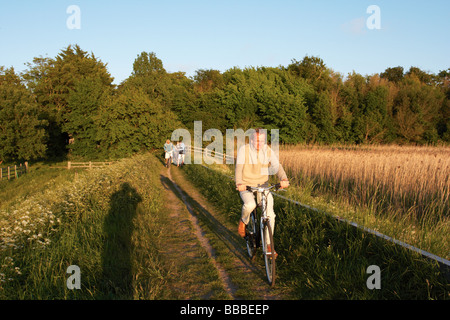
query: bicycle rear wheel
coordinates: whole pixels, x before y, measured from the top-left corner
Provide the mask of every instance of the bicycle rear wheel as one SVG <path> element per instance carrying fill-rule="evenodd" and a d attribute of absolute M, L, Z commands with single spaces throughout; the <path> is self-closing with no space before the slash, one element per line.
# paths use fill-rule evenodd
<path fill-rule="evenodd" d="M 276 258 L 274 254 L 275 251 L 274 246 L 273 236 L 272 229 L 269 222 L 267 221 L 264 223 L 262 235 L 263 239 L 262 244 L 263 242 L 263 251 L 265 263 L 266 274 L 270 285 L 274 287 L 276 275 L 275 271 L 276 267 Z M 270 253 L 267 249 L 268 243 L 270 243 L 271 249 Z"/>
<path fill-rule="evenodd" d="M 256 254 L 257 246 L 257 239 L 258 235 L 257 228 L 255 211 L 253 211 L 250 216 L 249 222 L 246 227 L 246 240 L 247 250 L 250 258 L 253 260 Z"/>

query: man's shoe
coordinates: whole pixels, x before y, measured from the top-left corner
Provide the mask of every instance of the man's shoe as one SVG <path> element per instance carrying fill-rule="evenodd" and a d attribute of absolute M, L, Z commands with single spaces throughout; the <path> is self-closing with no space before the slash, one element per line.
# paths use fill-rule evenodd
<path fill-rule="evenodd" d="M 241 237 L 245 237 L 246 233 L 245 230 L 246 232 L 245 228 L 246 230 L 246 225 L 244 224 L 242 220 L 240 220 L 238 228 L 238 232 Z"/>
<path fill-rule="evenodd" d="M 270 244 L 267 244 L 267 254 L 272 254 L 272 249 Z M 274 249 L 273 256 L 274 254 L 274 259 L 276 259 L 278 255 Z"/>

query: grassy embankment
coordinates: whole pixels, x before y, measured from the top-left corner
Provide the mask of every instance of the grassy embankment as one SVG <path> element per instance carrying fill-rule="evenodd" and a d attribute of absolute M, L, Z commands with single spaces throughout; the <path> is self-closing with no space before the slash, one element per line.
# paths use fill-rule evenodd
<path fill-rule="evenodd" d="M 183 268 L 176 264 L 186 263 L 182 259 L 168 259 L 168 243 L 185 243 L 186 237 L 177 238 L 177 233 L 163 204 L 164 200 L 160 174 L 161 164 L 152 154 L 145 154 L 122 160 L 108 167 L 76 172 L 60 169 L 51 169 L 46 165 L 32 165 L 30 173 L 14 181 L 2 181 L 0 187 L 0 299 L 185 299 L 188 292 L 175 289 L 192 282 L 201 283 L 208 273 L 208 283 L 218 283 L 218 278 L 205 253 L 192 250 L 199 257 L 190 268 Z M 65 284 L 71 274 L 66 273 L 69 265 L 77 265 L 81 272 L 81 289 L 69 290 Z M 211 298 L 223 297 L 223 289 L 205 286 L 203 291 L 189 297 L 194 299 L 208 294 Z"/>
<path fill-rule="evenodd" d="M 446 280 L 434 264 L 415 253 L 369 234 L 364 233 L 358 229 L 321 214 L 300 208 L 285 201 L 276 200 L 277 221 L 275 237 L 276 249 L 279 254 L 278 262 L 279 286 L 284 286 L 294 299 L 449 299 L 449 288 Z M 232 181 L 226 177 L 222 173 L 230 174 L 232 170 L 223 166 L 216 167 L 221 173 L 210 170 L 197 165 L 188 165 L 183 170 L 189 178 L 225 216 L 237 224 L 239 218 L 241 202 Z M 381 268 L 381 289 L 368 290 L 367 281 L 371 274 L 366 273 L 371 264 Z M 294 183 L 289 196 L 298 189 Z"/>

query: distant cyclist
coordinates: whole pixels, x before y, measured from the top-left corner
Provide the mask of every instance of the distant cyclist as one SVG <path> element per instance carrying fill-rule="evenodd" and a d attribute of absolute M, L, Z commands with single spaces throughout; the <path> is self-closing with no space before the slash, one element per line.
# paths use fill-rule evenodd
<path fill-rule="evenodd" d="M 165 144 L 164 145 L 165 157 L 166 165 L 167 169 L 170 165 L 170 163 L 172 160 L 174 150 L 174 146 L 173 145 L 169 139 L 167 139 Z"/>
<path fill-rule="evenodd" d="M 282 188 L 286 188 L 290 185 L 286 174 L 275 153 L 266 143 L 266 129 L 257 128 L 250 138 L 250 143 L 242 146 L 238 151 L 236 162 L 235 176 L 236 188 L 240 193 L 240 196 L 243 202 L 241 217 L 238 228 L 238 232 L 241 237 L 245 237 L 245 230 L 246 226 L 249 222 L 249 218 L 250 214 L 257 206 L 254 195 L 251 191 L 247 191 L 246 186 L 254 187 L 267 186 L 270 174 L 277 174 Z M 273 208 L 273 196 L 269 193 L 267 200 L 267 212 L 273 232 L 275 227 L 275 214 Z M 271 251 L 269 246 L 269 252 Z"/>
<path fill-rule="evenodd" d="M 185 145 L 182 141 L 178 141 L 177 144 L 176 149 L 177 147 L 178 153 L 177 166 L 184 165 L 185 155 Z"/>

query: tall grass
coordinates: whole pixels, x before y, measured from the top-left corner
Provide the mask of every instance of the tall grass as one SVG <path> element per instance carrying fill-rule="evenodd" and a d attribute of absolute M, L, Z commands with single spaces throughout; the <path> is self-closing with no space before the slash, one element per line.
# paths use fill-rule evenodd
<path fill-rule="evenodd" d="M 416 253 L 374 236 L 324 215 L 294 205 L 286 201 L 275 198 L 275 211 L 277 215 L 275 234 L 275 247 L 279 255 L 277 260 L 278 286 L 288 293 L 290 299 L 440 299 L 449 299 L 449 287 L 446 279 L 440 271 L 439 267 Z M 232 181 L 222 173 L 228 170 L 210 170 L 198 165 L 188 165 L 183 170 L 187 176 L 217 208 L 226 217 L 237 226 L 240 216 L 241 201 Z M 378 265 L 381 270 L 381 290 L 368 290 L 366 283 L 368 278 L 367 269 L 371 265 Z"/>
<path fill-rule="evenodd" d="M 408 237 L 402 240 L 416 243 L 423 242 L 427 249 L 436 248 L 434 253 L 448 258 L 450 253 L 448 233 L 450 229 L 450 147 L 375 146 L 339 146 L 331 147 L 298 145 L 280 148 L 280 160 L 294 184 L 310 191 L 312 195 L 326 197 L 342 205 L 343 203 L 365 209 L 371 216 L 364 217 L 365 223 L 371 224 L 370 220 L 389 221 L 394 224 L 401 222 L 403 232 L 406 225 L 408 229 Z M 441 236 L 434 240 L 428 237 L 433 234 Z M 437 241 L 439 245 L 433 245 Z"/>
<path fill-rule="evenodd" d="M 86 171 L 75 174 L 66 170 L 58 172 L 43 168 L 22 178 L 21 189 L 16 185 L 2 185 L 0 216 L 0 299 L 129 299 L 154 298 L 164 296 L 166 280 L 161 274 L 167 273 L 159 254 L 161 225 L 161 193 L 159 179 L 159 162 L 151 155 L 143 155 L 120 161 L 111 167 Z M 81 290 L 69 290 L 65 283 L 70 274 L 66 273 L 68 265 L 79 265 L 81 272 Z"/>

